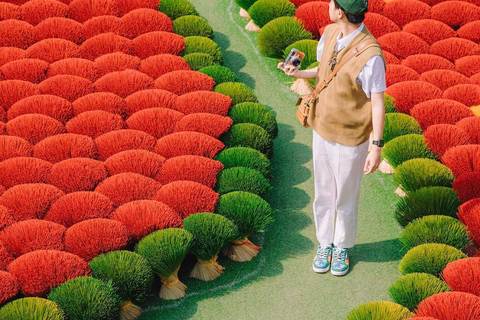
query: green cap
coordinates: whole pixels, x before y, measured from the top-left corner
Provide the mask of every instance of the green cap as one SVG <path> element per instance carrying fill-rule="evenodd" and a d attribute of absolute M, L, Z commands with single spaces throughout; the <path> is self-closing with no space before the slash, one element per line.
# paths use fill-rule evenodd
<path fill-rule="evenodd" d="M 359 14 L 367 12 L 368 8 L 368 0 L 337 0 L 338 4 L 347 12 L 353 14 Z"/>

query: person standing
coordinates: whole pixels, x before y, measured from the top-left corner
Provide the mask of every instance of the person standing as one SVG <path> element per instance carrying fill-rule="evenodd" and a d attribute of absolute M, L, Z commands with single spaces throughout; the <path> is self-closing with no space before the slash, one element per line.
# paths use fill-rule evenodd
<path fill-rule="evenodd" d="M 372 174 L 378 167 L 381 160 L 381 149 L 384 143 L 382 139 L 385 122 L 384 92 L 386 88 L 385 72 L 386 64 L 380 45 L 370 47 L 348 61 L 338 72 L 331 82 L 319 94 L 310 110 L 307 123 L 313 130 L 312 146 L 314 171 L 315 193 L 313 208 L 317 239 L 319 243 L 312 267 L 315 272 L 324 273 L 330 270 L 333 275 L 341 276 L 348 273 L 350 262 L 348 250 L 354 246 L 357 232 L 358 207 L 361 181 L 363 174 Z M 326 26 L 317 48 L 318 67 L 307 70 L 300 70 L 291 66 L 278 65 L 286 74 L 294 78 L 315 79 L 317 85 L 326 78 L 349 51 L 367 40 L 375 39 L 370 33 L 363 23 L 368 7 L 368 0 L 331 0 L 329 4 L 329 14 L 332 24 Z M 369 153 L 369 137 L 372 132 L 373 138 L 372 145 Z"/>

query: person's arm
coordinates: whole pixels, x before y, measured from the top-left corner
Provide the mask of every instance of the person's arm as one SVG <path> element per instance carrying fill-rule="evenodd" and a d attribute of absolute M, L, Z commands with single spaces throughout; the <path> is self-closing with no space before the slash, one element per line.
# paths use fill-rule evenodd
<path fill-rule="evenodd" d="M 373 140 L 382 140 L 385 123 L 385 113 L 384 92 L 386 89 L 386 72 L 384 60 L 379 56 L 373 56 L 366 64 L 357 78 L 360 82 L 367 96 L 371 98 L 372 108 L 372 112 Z M 371 150 L 367 158 L 364 169 L 368 175 L 373 172 L 380 166 L 381 159 L 381 148 L 376 145 L 371 145 Z"/>
<path fill-rule="evenodd" d="M 385 109 L 384 96 L 384 92 L 380 92 L 378 93 L 371 93 L 372 111 L 372 116 L 373 136 L 373 140 L 382 140 L 383 134 L 385 123 Z M 374 146 L 377 147 L 379 146 Z"/>
<path fill-rule="evenodd" d="M 382 140 L 385 123 L 385 114 L 384 93 L 382 92 L 375 93 L 371 92 L 372 112 L 373 139 L 374 140 Z M 371 150 L 367 158 L 364 169 L 367 172 L 364 174 L 369 174 L 373 172 L 377 169 L 380 164 L 381 160 L 381 150 L 382 148 L 376 145 L 372 145 Z"/>
<path fill-rule="evenodd" d="M 297 79 L 301 78 L 306 79 L 315 79 L 315 78 L 317 74 L 318 67 L 306 70 L 299 70 L 299 69 L 292 66 L 288 66 L 285 68 L 282 67 L 283 62 L 280 62 L 277 66 L 278 69 L 282 70 L 286 73 L 285 74 Z"/>

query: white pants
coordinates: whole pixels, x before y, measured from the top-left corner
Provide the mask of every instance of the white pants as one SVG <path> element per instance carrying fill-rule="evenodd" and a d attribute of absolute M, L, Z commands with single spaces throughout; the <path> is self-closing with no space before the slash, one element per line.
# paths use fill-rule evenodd
<path fill-rule="evenodd" d="M 358 207 L 361 181 L 363 174 L 363 170 L 368 152 L 368 146 L 369 140 L 357 146 L 348 146 L 328 141 L 313 131 L 313 141 L 312 145 L 314 170 L 315 194 L 313 209 L 317 239 L 321 245 L 333 244 L 340 247 L 349 248 L 354 247 L 357 230 Z"/>

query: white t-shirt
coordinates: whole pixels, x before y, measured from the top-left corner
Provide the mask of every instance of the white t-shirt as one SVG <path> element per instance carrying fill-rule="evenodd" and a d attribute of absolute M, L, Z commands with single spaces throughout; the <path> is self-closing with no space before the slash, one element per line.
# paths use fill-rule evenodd
<path fill-rule="evenodd" d="M 384 61 L 379 55 L 371 57 L 366 63 L 359 74 L 356 79 L 357 82 L 362 85 L 362 88 L 368 98 L 370 98 L 370 93 L 378 93 L 386 90 L 386 77 Z M 363 30 L 364 24 L 362 23 L 354 32 L 345 37 L 341 38 L 342 34 L 341 31 L 337 38 L 337 43 L 334 50 L 337 51 L 347 46 L 349 42 Z M 319 63 L 322 56 L 325 39 L 324 34 L 323 34 L 317 47 L 317 60 Z"/>

